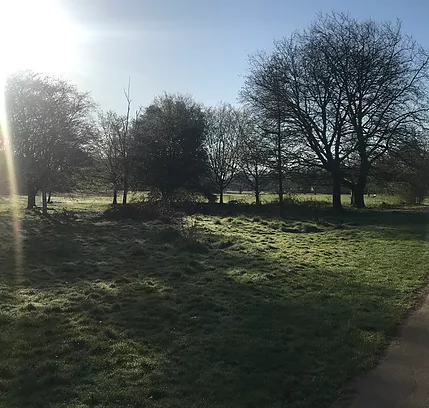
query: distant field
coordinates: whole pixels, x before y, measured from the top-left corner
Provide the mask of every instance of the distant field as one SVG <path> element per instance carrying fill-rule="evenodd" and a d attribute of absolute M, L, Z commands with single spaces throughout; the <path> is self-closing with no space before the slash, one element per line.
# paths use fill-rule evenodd
<path fill-rule="evenodd" d="M 375 197 L 372 195 L 369 197 L 365 196 L 365 202 L 368 207 L 379 207 L 383 202 L 389 204 L 400 204 L 401 202 L 400 197 L 380 194 Z M 284 196 L 299 201 L 320 201 L 330 203 L 332 202 L 332 196 L 328 194 L 293 194 L 289 196 L 287 195 Z M 231 200 L 241 200 L 245 202 L 252 203 L 256 202 L 253 194 L 249 193 L 227 192 L 224 196 L 224 201 L 227 202 Z M 278 195 L 273 193 L 263 193 L 261 196 L 262 203 L 267 203 L 278 199 Z M 350 206 L 350 194 L 342 194 L 342 202 L 344 206 Z"/>
<path fill-rule="evenodd" d="M 64 200 L 78 206 L 89 206 L 110 204 L 112 199 L 109 195 L 97 195 L 91 196 L 79 194 L 62 194 L 53 196 L 53 201 L 57 203 Z M 365 202 L 368 207 L 379 207 L 382 203 L 393 204 L 401 204 L 401 199 L 397 196 L 379 194 L 374 197 L 371 195 L 370 197 L 365 196 Z M 285 194 L 285 199 L 291 199 L 299 201 L 320 201 L 328 203 L 332 203 L 332 196 L 329 194 L 293 194 L 291 195 Z M 227 203 L 232 200 L 236 200 L 247 203 L 255 203 L 255 198 L 254 194 L 247 192 L 240 193 L 236 192 L 226 192 L 224 195 L 224 202 Z M 261 193 L 261 199 L 262 203 L 269 203 L 278 200 L 278 195 L 274 193 Z M 130 192 L 128 201 L 131 202 L 147 198 L 147 194 L 143 192 L 134 193 Z M 350 194 L 342 194 L 342 204 L 346 207 L 350 205 Z M 119 203 L 123 197 L 119 196 L 118 201 Z M 5 195 L 2 199 L 8 199 Z"/>
<path fill-rule="evenodd" d="M 53 200 L 56 205 L 62 202 L 70 204 L 79 208 L 91 207 L 94 208 L 96 207 L 100 208 L 111 203 L 112 199 L 109 195 L 99 195 L 65 194 L 53 195 Z M 395 205 L 401 204 L 401 199 L 397 196 L 377 194 L 374 198 L 372 194 L 370 197 L 365 196 L 365 203 L 367 207 L 372 208 L 380 207 L 384 203 Z M 285 199 L 291 199 L 299 202 L 312 201 L 325 202 L 329 204 L 332 202 L 332 196 L 328 194 L 295 194 L 289 195 L 285 194 Z M 224 203 L 234 200 L 246 203 L 255 203 L 255 199 L 254 194 L 246 192 L 241 193 L 235 192 L 226 192 L 224 195 Z M 278 195 L 274 193 L 261 193 L 261 203 L 269 203 L 278 200 Z M 143 192 L 130 192 L 128 202 L 138 201 L 141 199 L 147 199 L 147 194 Z M 350 194 L 342 194 L 342 204 L 346 207 L 350 206 Z M 8 200 L 8 196 L 0 196 L 0 200 Z M 25 198 L 22 197 L 23 206 L 25 206 Z M 122 198 L 120 195 L 117 202 L 121 202 Z M 429 200 L 426 201 L 429 205 Z"/>
<path fill-rule="evenodd" d="M 22 269 L 17 271 L 14 264 L 13 239 L 8 199 L 0 196 L 0 407 L 98 408 L 131 407 L 249 408 L 253 407 L 328 408 L 355 375 L 376 363 L 389 335 L 413 303 L 428 274 L 429 245 L 425 240 L 429 222 L 421 210 L 353 212 L 337 217 L 325 213 L 277 218 L 259 216 L 207 216 L 189 217 L 177 225 L 158 221 L 107 221 L 99 216 L 111 200 L 106 197 L 55 197 L 49 217 L 45 218 L 33 212 L 22 211 Z"/>

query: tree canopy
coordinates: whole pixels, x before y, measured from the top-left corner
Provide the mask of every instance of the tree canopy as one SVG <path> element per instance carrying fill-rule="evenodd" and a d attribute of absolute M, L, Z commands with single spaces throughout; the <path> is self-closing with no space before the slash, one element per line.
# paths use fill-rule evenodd
<path fill-rule="evenodd" d="M 137 172 L 137 184 L 141 187 L 156 188 L 166 200 L 171 198 L 174 193 L 182 188 L 193 190 L 200 190 L 207 172 L 206 161 L 206 152 L 204 148 L 206 117 L 201 105 L 195 102 L 191 97 L 184 95 L 165 94 L 156 98 L 136 120 L 135 141 L 135 164 Z"/>
<path fill-rule="evenodd" d="M 6 91 L 7 114 L 13 151 L 19 172 L 19 181 L 26 187 L 28 196 L 28 208 L 34 207 L 35 196 L 39 190 L 45 190 L 61 183 L 65 183 L 74 171 L 85 163 L 92 136 L 92 128 L 91 113 L 93 104 L 88 94 L 80 92 L 75 87 L 64 80 L 30 72 L 25 72 L 11 76 L 6 83 Z"/>

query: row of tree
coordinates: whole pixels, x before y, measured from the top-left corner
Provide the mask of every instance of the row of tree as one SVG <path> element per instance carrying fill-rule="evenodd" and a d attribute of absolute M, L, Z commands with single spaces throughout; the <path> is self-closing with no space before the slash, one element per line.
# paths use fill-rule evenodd
<path fill-rule="evenodd" d="M 250 59 L 250 70 L 240 97 L 258 119 L 258 123 L 269 133 L 276 135 L 279 145 L 283 143 L 293 147 L 288 150 L 304 166 L 322 169 L 331 175 L 333 187 L 333 204 L 335 208 L 341 209 L 341 187 L 345 186 L 352 191 L 352 204 L 358 207 L 364 207 L 364 193 L 368 180 L 373 174 L 373 170 L 388 157 L 394 158 L 404 146 L 413 146 L 420 150 L 424 148 L 425 126 L 428 122 L 428 53 L 411 38 L 402 33 L 401 25 L 388 23 L 379 24 L 372 21 L 358 21 L 347 15 L 332 13 L 318 18 L 308 29 L 276 43 L 272 54 L 258 53 Z"/>
<path fill-rule="evenodd" d="M 286 181 L 294 174 L 314 181 L 329 175 L 332 185 L 334 208 L 341 209 L 341 192 L 346 188 L 352 192 L 352 205 L 364 207 L 364 193 L 369 181 L 409 191 L 413 200 L 421 200 L 429 187 L 426 176 L 429 172 L 428 148 L 425 128 L 428 110 L 428 54 L 411 38 L 403 35 L 400 24 L 379 24 L 372 21 L 357 21 L 347 15 L 334 13 L 317 19 L 308 29 L 276 43 L 272 54 L 260 52 L 250 58 L 250 68 L 240 95 L 241 107 L 224 104 L 211 108 L 204 107 L 188 96 L 165 94 L 156 98 L 147 108 L 131 112 L 130 83 L 125 91 L 126 110 L 124 116 L 113 112 L 99 112 L 89 96 L 64 80 L 29 72 L 19 73 L 10 77 L 6 85 L 6 105 L 15 163 L 21 187 L 26 189 L 29 209 L 34 206 L 36 194 L 40 191 L 45 212 L 51 191 L 62 191 L 97 182 L 113 191 L 113 204 L 118 203 L 118 193 L 122 192 L 122 203 L 126 204 L 129 189 L 147 190 L 172 200 L 185 192 L 202 194 L 209 198 L 218 193 L 222 204 L 224 190 L 239 176 L 255 193 L 256 202 L 260 204 L 260 193 L 275 181 L 279 202 L 283 202 Z"/>

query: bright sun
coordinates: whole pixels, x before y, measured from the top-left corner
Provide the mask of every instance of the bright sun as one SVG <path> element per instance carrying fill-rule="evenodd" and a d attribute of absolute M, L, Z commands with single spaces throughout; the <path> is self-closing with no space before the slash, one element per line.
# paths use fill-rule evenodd
<path fill-rule="evenodd" d="M 75 68 L 77 53 L 77 49 L 83 33 L 70 19 L 61 7 L 60 0 L 0 0 L 0 76 L 4 76 L 16 70 L 25 69 L 58 74 L 63 73 Z"/>

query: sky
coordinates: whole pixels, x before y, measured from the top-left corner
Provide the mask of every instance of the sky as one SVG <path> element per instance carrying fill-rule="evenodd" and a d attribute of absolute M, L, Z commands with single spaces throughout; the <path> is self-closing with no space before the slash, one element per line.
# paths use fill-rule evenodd
<path fill-rule="evenodd" d="M 125 112 L 126 104 L 123 91 L 131 77 L 131 96 L 133 109 L 148 105 L 155 96 L 164 92 L 185 93 L 192 95 L 194 99 L 207 105 L 214 105 L 222 101 L 235 103 L 246 73 L 248 55 L 260 50 L 270 50 L 274 40 L 289 36 L 293 31 L 307 27 L 319 12 L 347 12 L 358 19 L 371 18 L 378 21 L 401 19 L 405 33 L 412 35 L 424 47 L 429 48 L 429 0 L 245 0 L 50 0 L 49 6 L 28 12 L 31 21 L 40 21 L 31 31 L 23 27 L 23 43 L 26 38 L 35 38 L 34 43 L 26 49 L 17 45 L 14 49 L 22 49 L 28 56 L 27 61 L 23 57 L 22 65 L 60 75 L 74 83 L 83 91 L 89 91 L 103 110 L 112 109 L 120 113 Z M 26 0 L 0 0 L 2 4 L 20 3 Z M 45 30 L 45 37 L 38 38 L 35 34 L 40 28 Z M 40 42 L 44 48 L 33 57 L 34 48 L 38 49 Z M 46 0 L 27 0 L 39 5 Z M 35 64 L 38 57 L 44 64 Z M 51 26 L 56 18 L 57 26 Z M 55 8 L 57 14 L 49 11 Z M 11 14 L 9 21 L 14 22 Z"/>

